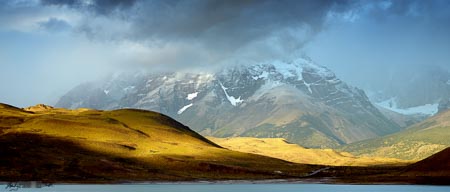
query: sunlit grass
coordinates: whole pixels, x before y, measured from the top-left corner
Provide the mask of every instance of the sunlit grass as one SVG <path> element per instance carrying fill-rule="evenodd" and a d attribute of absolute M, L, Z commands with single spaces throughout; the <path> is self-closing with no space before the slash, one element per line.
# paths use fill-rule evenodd
<path fill-rule="evenodd" d="M 307 149 L 295 144 L 288 143 L 284 138 L 254 138 L 248 137 L 226 138 L 220 138 L 208 137 L 209 139 L 218 144 L 229 149 L 242 152 L 258 154 L 281 159 L 297 163 L 339 166 L 358 166 L 403 165 L 414 162 L 391 158 L 367 157 L 357 157 L 345 152 L 340 152 L 330 149 Z"/>
<path fill-rule="evenodd" d="M 0 140 L 13 146 L 16 141 L 22 143 L 21 147 L 29 148 L 23 155 L 22 161 L 30 156 L 46 156 L 28 165 L 33 165 L 32 171 L 50 163 L 52 167 L 71 167 L 70 162 L 75 161 L 78 167 L 84 167 L 82 173 L 112 177 L 129 175 L 122 173 L 114 173 L 94 172 L 98 169 L 104 170 L 104 166 L 111 166 L 123 171 L 122 166 L 126 165 L 131 166 L 131 170 L 147 169 L 151 166 L 151 171 L 137 172 L 135 177 L 142 179 L 146 177 L 162 179 L 186 178 L 231 179 L 256 178 L 277 178 L 283 175 L 273 173 L 276 171 L 301 176 L 314 169 L 314 167 L 292 163 L 277 159 L 253 154 L 232 151 L 221 147 L 198 134 L 187 127 L 162 114 L 142 110 L 126 109 L 110 111 L 104 111 L 85 109 L 69 110 L 37 107 L 24 110 L 1 104 L 0 109 L 1 125 Z M 27 136 L 34 139 L 33 143 L 26 143 Z M 61 148 L 55 147 L 53 143 L 59 143 Z M 135 163 L 122 164 L 123 160 Z M 17 169 L 22 169 L 21 165 L 15 165 Z M 64 171 L 60 174 L 71 174 L 70 172 Z M 40 170 L 38 174 L 42 174 L 46 171 Z M 52 170 L 48 175 L 55 175 Z M 12 139 L 14 143 L 8 143 Z M 16 173 L 16 176 L 24 176 Z M 78 152 L 79 150 L 88 152 Z M 9 162 L 9 158 L 4 160 Z M 72 174 L 81 174 L 77 172 Z"/>

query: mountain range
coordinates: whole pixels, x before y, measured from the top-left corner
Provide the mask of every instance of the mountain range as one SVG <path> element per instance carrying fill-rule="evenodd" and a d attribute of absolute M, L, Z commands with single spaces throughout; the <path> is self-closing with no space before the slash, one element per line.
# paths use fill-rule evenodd
<path fill-rule="evenodd" d="M 74 109 L 80 107 L 102 109 L 134 108 L 152 110 L 165 114 L 185 124 L 201 134 L 219 137 L 244 136 L 251 137 L 271 137 L 284 138 L 291 142 L 307 147 L 322 148 L 328 148 L 398 132 L 402 129 L 398 124 L 381 113 L 370 101 L 363 91 L 342 81 L 331 71 L 325 67 L 317 65 L 308 59 L 301 58 L 293 61 L 276 61 L 244 65 L 230 66 L 213 73 L 184 73 L 178 72 L 170 73 L 144 72 L 113 75 L 101 81 L 86 83 L 76 87 L 62 97 L 55 106 Z"/>

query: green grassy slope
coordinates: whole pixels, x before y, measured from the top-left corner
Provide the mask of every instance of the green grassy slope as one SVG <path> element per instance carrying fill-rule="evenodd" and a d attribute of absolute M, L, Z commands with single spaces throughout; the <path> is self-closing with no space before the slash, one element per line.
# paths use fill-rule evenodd
<path fill-rule="evenodd" d="M 289 176 L 301 176 L 312 170 L 315 166 L 300 165 L 268 157 L 232 151 L 222 148 L 170 118 L 161 114 L 149 111 L 128 109 L 105 111 L 82 109 L 73 110 L 57 109 L 42 105 L 23 110 L 9 105 L 0 104 L 0 180 L 36 180 L 78 182 L 113 182 L 129 180 L 179 180 L 202 179 L 236 179 L 279 178 Z"/>
<path fill-rule="evenodd" d="M 414 125 L 400 132 L 379 138 L 367 140 L 350 144 L 341 148 L 341 150 L 349 152 L 355 155 L 377 156 L 397 158 L 411 160 L 418 160 L 423 159 L 444 149 L 450 146 L 450 111 L 447 111 L 430 118 L 420 123 Z"/>

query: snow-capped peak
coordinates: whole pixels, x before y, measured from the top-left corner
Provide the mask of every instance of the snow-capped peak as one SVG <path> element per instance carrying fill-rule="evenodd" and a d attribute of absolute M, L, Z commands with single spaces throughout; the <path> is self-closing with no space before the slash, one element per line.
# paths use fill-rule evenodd
<path fill-rule="evenodd" d="M 325 67 L 320 65 L 316 64 L 309 60 L 301 58 L 297 59 L 292 62 L 297 65 L 302 67 L 302 72 L 310 73 L 314 73 L 325 78 L 335 77 L 335 75 L 332 71 Z"/>
<path fill-rule="evenodd" d="M 254 80 L 265 79 L 279 80 L 280 74 L 283 79 L 293 78 L 296 80 L 304 80 L 303 73 L 314 74 L 314 75 L 326 80 L 331 80 L 336 79 L 335 75 L 332 71 L 325 67 L 318 65 L 307 59 L 301 58 L 292 61 L 288 61 L 288 62 L 280 60 L 276 60 L 253 65 L 249 68 L 251 73 Z"/>
<path fill-rule="evenodd" d="M 289 62 L 275 61 L 271 64 L 275 67 L 276 71 L 282 74 L 284 78 L 293 77 L 297 77 L 298 81 L 299 80 L 303 79 L 302 75 L 303 69 L 298 63 L 294 62 Z"/>

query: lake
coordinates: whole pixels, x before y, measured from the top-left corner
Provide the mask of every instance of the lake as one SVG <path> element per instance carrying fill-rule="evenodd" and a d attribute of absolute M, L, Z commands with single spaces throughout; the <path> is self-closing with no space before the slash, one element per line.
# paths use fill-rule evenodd
<path fill-rule="evenodd" d="M 330 191 L 335 192 L 359 192 L 363 191 L 372 192 L 399 192 L 403 191 L 410 192 L 450 192 L 450 186 L 438 186 L 416 185 L 362 185 L 318 184 L 135 184 L 125 185 L 54 185 L 50 187 L 38 188 L 33 189 L 29 188 L 22 188 L 17 191 L 24 192 L 38 191 L 41 192 L 231 192 L 296 192 L 311 192 L 326 192 Z M 5 189 L 6 185 L 1 185 L 0 191 L 9 191 Z"/>

